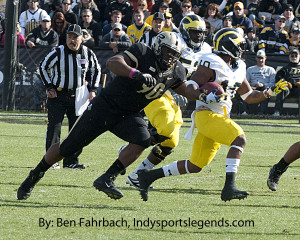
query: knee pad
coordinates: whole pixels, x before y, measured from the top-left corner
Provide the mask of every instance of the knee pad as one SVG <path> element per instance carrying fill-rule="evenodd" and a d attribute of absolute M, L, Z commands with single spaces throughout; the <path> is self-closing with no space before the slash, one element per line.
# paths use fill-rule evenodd
<path fill-rule="evenodd" d="M 166 156 L 172 153 L 173 149 L 169 147 L 165 147 L 160 145 L 161 144 L 158 144 L 154 146 L 151 151 L 152 151 L 153 155 L 155 156 L 162 161 L 164 160 Z"/>

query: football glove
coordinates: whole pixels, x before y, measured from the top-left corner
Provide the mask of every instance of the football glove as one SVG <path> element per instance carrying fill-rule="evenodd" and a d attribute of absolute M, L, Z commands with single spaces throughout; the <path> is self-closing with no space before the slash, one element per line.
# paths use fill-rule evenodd
<path fill-rule="evenodd" d="M 177 105 L 181 107 L 182 107 L 186 106 L 188 102 L 187 98 L 183 96 L 176 93 L 172 94 Z"/>
<path fill-rule="evenodd" d="M 156 84 L 156 80 L 152 75 L 145 73 L 141 73 L 140 71 L 136 70 L 132 75 L 132 79 L 142 83 L 146 84 L 147 87 L 151 87 L 155 85 Z"/>
<path fill-rule="evenodd" d="M 288 88 L 288 82 L 283 79 L 282 79 L 278 81 L 273 87 L 265 89 L 263 92 L 266 98 L 270 98 L 271 96 L 275 96 L 277 95 L 284 90 L 287 90 Z"/>
<path fill-rule="evenodd" d="M 224 99 L 223 98 L 224 94 L 218 95 L 214 94 L 218 91 L 218 88 L 216 88 L 213 90 L 207 95 L 205 93 L 201 93 L 199 96 L 199 100 L 207 104 L 212 103 L 217 103 Z"/>

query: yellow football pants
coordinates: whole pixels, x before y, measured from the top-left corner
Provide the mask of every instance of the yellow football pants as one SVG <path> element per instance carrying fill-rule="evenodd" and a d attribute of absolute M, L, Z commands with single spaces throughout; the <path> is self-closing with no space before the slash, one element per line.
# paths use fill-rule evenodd
<path fill-rule="evenodd" d="M 232 120 L 221 115 L 208 110 L 196 112 L 195 118 L 195 122 L 198 132 L 194 142 L 190 162 L 199 167 L 202 168 L 209 164 L 212 160 L 216 154 L 219 149 L 221 144 L 230 146 L 235 139 L 239 136 L 244 134 L 243 129 L 236 123 Z"/>
<path fill-rule="evenodd" d="M 180 107 L 176 104 L 174 100 L 169 97 L 165 94 L 161 97 L 153 101 L 147 105 L 144 109 L 145 113 L 153 127 L 157 128 L 157 133 L 161 135 L 169 138 L 161 143 L 162 146 L 167 147 L 174 148 L 178 145 L 179 141 L 179 136 L 180 128 L 183 123 L 182 115 Z"/>

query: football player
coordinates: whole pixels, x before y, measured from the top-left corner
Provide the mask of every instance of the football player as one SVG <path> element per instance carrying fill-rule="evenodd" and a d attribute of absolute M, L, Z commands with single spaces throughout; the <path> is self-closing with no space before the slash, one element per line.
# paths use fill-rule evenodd
<path fill-rule="evenodd" d="M 280 81 L 274 87 L 264 90 L 263 92 L 252 89 L 246 79 L 246 65 L 240 58 L 245 40 L 234 28 L 225 28 L 218 31 L 215 35 L 213 41 L 215 52 L 202 55 L 197 69 L 188 82 L 187 92 L 191 95 L 195 94 L 194 97 L 200 96 L 196 103 L 196 109 L 193 113 L 192 117 L 193 123 L 191 129 L 196 125 L 198 132 L 194 142 L 191 157 L 187 160 L 176 161 L 171 164 L 155 170 L 140 170 L 137 172 L 140 185 L 140 194 L 145 202 L 148 198 L 148 188 L 154 181 L 160 178 L 191 173 L 198 173 L 207 165 L 212 161 L 221 144 L 230 146 L 226 159 L 226 178 L 224 187 L 221 194 L 222 201 L 229 201 L 233 199 L 243 199 L 248 196 L 248 192 L 239 190 L 236 186 L 235 179 L 241 156 L 246 143 L 246 139 L 245 134 L 241 127 L 230 118 L 230 112 L 232 107 L 232 103 L 231 99 L 235 96 L 236 92 L 240 93 L 241 98 L 248 103 L 256 103 L 277 94 L 287 87 L 287 82 Z M 223 87 L 225 94 L 220 96 L 215 94 L 218 89 L 215 89 L 208 94 L 200 93 L 199 87 L 210 81 L 216 82 Z M 190 139 L 192 131 L 188 131 L 187 135 Z"/>
<path fill-rule="evenodd" d="M 122 198 L 123 194 L 114 184 L 114 179 L 142 154 L 143 150 L 149 146 L 151 142 L 151 137 L 148 131 L 146 123 L 140 113 L 150 102 L 162 96 L 168 89 L 172 89 L 179 94 L 184 95 L 186 90 L 185 69 L 178 60 L 182 50 L 180 38 L 175 33 L 169 32 L 162 32 L 156 38 L 151 48 L 142 43 L 138 43 L 133 45 L 123 53 L 118 54 L 107 61 L 107 68 L 117 76 L 104 88 L 98 96 L 94 98 L 86 110 L 77 121 L 65 140 L 60 143 L 53 144 L 48 150 L 38 165 L 31 171 L 26 179 L 20 186 L 17 192 L 17 198 L 20 200 L 30 197 L 33 188 L 51 166 L 63 158 L 71 155 L 87 145 L 104 132 L 109 131 L 125 141 L 130 143 L 120 154 L 118 158 L 109 168 L 106 172 L 94 181 L 94 187 L 98 190 L 103 192 L 111 198 L 116 199 Z M 104 155 L 101 159 L 105 159 Z"/>
<path fill-rule="evenodd" d="M 181 110 L 179 106 L 181 102 L 186 103 L 186 99 L 180 95 L 172 95 L 168 92 L 162 96 L 162 97 L 151 102 L 144 110 L 145 113 L 151 124 L 150 129 L 156 144 L 152 149 L 150 153 L 147 157 L 126 179 L 126 183 L 134 187 L 139 187 L 136 171 L 143 169 L 152 169 L 169 155 L 170 155 L 179 142 L 179 138 L 180 128 L 183 123 Z M 196 69 L 198 64 L 199 58 L 202 54 L 211 52 L 211 48 L 208 44 L 204 42 L 206 30 L 205 21 L 197 15 L 188 15 L 182 19 L 179 27 L 183 45 L 183 50 L 179 59 L 185 68 L 187 73 L 188 79 Z"/>
<path fill-rule="evenodd" d="M 285 154 L 277 164 L 273 165 L 270 169 L 269 175 L 267 180 L 267 184 L 270 190 L 275 191 L 278 189 L 279 180 L 282 174 L 288 169 L 289 165 L 295 161 L 300 158 L 300 142 L 297 142 L 291 145 Z"/>

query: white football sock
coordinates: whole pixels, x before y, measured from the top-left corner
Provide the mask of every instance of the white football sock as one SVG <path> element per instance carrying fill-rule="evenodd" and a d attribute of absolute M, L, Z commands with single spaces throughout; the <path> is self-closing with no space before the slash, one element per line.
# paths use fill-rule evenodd
<path fill-rule="evenodd" d="M 239 164 L 240 163 L 240 159 L 228 158 L 226 158 L 226 173 L 228 172 L 232 172 L 237 173 Z"/>
<path fill-rule="evenodd" d="M 139 170 L 146 169 L 153 169 L 156 165 L 150 162 L 148 158 L 147 158 L 135 169 L 134 173 L 135 173 Z"/>
<path fill-rule="evenodd" d="M 177 165 L 177 161 L 174 162 L 166 166 L 163 166 L 162 169 L 164 172 L 165 177 L 174 176 L 180 175 Z"/>

